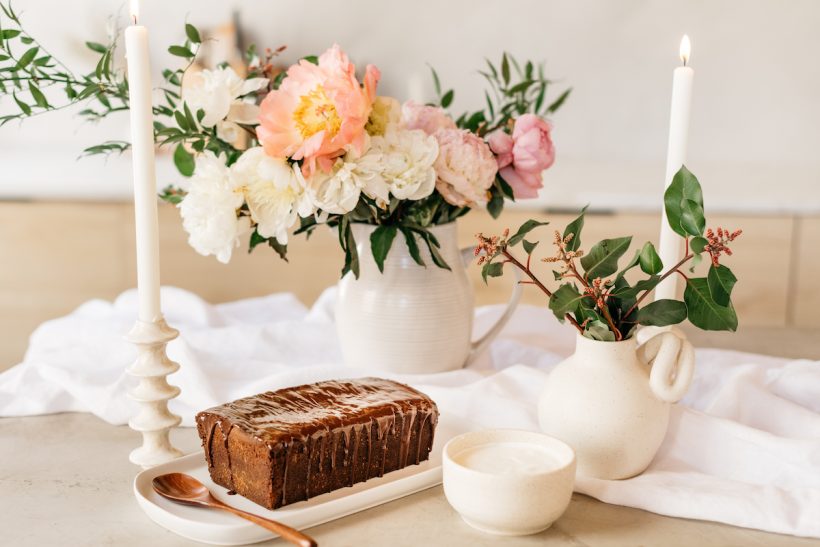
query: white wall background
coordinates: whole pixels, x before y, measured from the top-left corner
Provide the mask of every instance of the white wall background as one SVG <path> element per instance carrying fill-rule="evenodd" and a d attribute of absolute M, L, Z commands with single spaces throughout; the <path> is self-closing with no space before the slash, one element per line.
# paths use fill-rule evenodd
<path fill-rule="evenodd" d="M 688 164 L 707 189 L 707 208 L 759 212 L 820 212 L 820 61 L 820 2 L 809 0 L 584 0 L 566 1 L 505 0 L 323 0 L 301 1 L 142 0 L 142 22 L 151 29 L 154 70 L 179 62 L 165 50 L 182 37 L 182 23 L 186 20 L 203 27 L 224 22 L 236 8 L 249 37 L 262 46 L 289 45 L 283 60 L 290 61 L 338 42 L 357 63 L 374 63 L 382 69 L 381 93 L 407 98 L 409 78 L 420 77 L 428 84 L 426 63 L 434 64 L 447 84 L 456 87 L 455 110 L 481 105 L 484 81 L 476 73 L 485 56 L 496 58 L 504 49 L 521 58 L 545 59 L 549 75 L 574 88 L 571 98 L 554 119 L 558 161 L 548 174 L 541 202 L 554 207 L 574 207 L 591 201 L 596 209 L 658 209 L 662 190 L 672 70 L 677 64 L 679 38 L 686 32 L 692 38 L 695 81 Z M 0 129 L 0 198 L 121 198 L 130 195 L 129 157 L 75 160 L 83 147 L 108 139 L 128 138 L 127 117 L 90 127 L 65 110 Z M 94 61 L 81 44 L 87 39 L 104 42 L 110 16 L 119 14 L 120 25 L 126 22 L 127 3 L 118 0 L 16 0 L 27 27 L 53 52 L 81 70 L 92 70 Z M 166 158 L 160 168 L 160 185 L 177 179 Z M 7 102 L 0 104 L 0 113 L 13 107 Z"/>

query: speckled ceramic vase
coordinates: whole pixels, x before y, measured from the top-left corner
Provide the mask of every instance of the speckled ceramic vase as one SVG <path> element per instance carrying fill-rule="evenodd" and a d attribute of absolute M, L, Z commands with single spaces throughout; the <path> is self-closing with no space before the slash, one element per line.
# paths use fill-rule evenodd
<path fill-rule="evenodd" d="M 635 338 L 619 342 L 596 341 L 577 335 L 576 352 L 560 364 L 550 373 L 538 404 L 539 421 L 543 431 L 564 441 L 575 449 L 578 461 L 578 474 L 603 479 L 624 479 L 640 474 L 649 466 L 666 434 L 671 404 L 683 397 L 691 382 L 694 365 L 694 349 L 679 330 L 645 329 L 646 341 L 639 346 Z"/>
<path fill-rule="evenodd" d="M 520 298 L 520 285 L 516 284 L 505 312 L 488 332 L 476 341 L 471 341 L 474 310 L 473 291 L 465 270 L 465 262 L 472 258 L 472 248 L 458 250 L 456 223 L 434 226 L 431 230 L 441 244 L 440 253 L 452 270 L 445 270 L 434 265 L 425 244 L 418 243 L 426 267 L 418 265 L 413 259 L 401 234 L 395 238 L 384 264 L 384 272 L 379 271 L 370 251 L 370 236 L 376 226 L 361 224 L 352 225 L 360 263 L 360 275 L 357 280 L 350 272 L 340 281 L 336 311 L 337 329 L 345 362 L 348 366 L 368 368 L 398 373 L 433 373 L 461 368 L 482 352 L 507 322 Z"/>

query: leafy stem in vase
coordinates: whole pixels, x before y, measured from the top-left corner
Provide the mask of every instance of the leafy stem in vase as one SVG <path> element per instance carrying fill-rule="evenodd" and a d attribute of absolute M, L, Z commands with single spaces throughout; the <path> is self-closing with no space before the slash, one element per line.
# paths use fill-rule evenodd
<path fill-rule="evenodd" d="M 646 242 L 622 268 L 619 261 L 630 247 L 632 236 L 601 240 L 587 251 L 581 250 L 581 234 L 584 224 L 585 210 L 561 232 L 554 231 L 555 254 L 541 259 L 545 263 L 561 264 L 560 268 L 552 271 L 555 281 L 562 282 L 557 289 L 550 289 L 531 268 L 531 260 L 538 243 L 525 239 L 531 231 L 548 223 L 530 219 L 513 235 L 507 230 L 500 236 L 478 235 L 477 255 L 483 278 L 502 276 L 505 264 L 509 264 L 521 270 L 528 278 L 524 283 L 536 286 L 549 298 L 548 306 L 560 321 L 569 321 L 584 337 L 605 341 L 619 341 L 633 336 L 636 325 L 668 326 L 688 319 L 694 326 L 707 330 L 737 330 L 737 317 L 731 302 L 731 292 L 737 280 L 731 270 L 720 262 L 721 256 L 733 254 L 729 244 L 741 235 L 741 230 L 706 229 L 701 188 L 698 180 L 684 166 L 675 176 L 665 195 L 666 211 L 671 227 L 686 240 L 684 257 L 666 271 L 652 243 Z M 663 299 L 643 305 L 658 284 L 674 274 L 680 275 L 686 282 L 683 301 Z M 690 277 L 682 271 L 687 264 L 691 264 L 690 273 L 697 267 L 703 254 L 711 259 L 707 277 Z M 631 283 L 626 276 L 637 266 L 647 277 Z M 525 263 L 513 255 L 513 248 L 520 243 L 528 256 Z"/>

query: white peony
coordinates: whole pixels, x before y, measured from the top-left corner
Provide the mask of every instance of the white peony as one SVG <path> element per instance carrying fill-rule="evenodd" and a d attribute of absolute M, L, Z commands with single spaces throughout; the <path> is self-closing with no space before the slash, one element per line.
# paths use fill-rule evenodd
<path fill-rule="evenodd" d="M 229 143 L 234 141 L 239 131 L 238 124 L 258 124 L 259 108 L 255 103 L 245 102 L 239 98 L 268 86 L 268 78 L 241 79 L 231 67 L 222 67 L 214 70 L 203 70 L 186 74 L 182 89 L 182 98 L 194 113 L 201 109 L 205 112 L 201 123 L 203 127 L 217 127 L 218 136 Z"/>
<path fill-rule="evenodd" d="M 436 176 L 434 166 L 439 150 L 437 140 L 420 130 L 390 130 L 382 137 L 373 137 L 372 148 L 381 152 L 382 166 L 381 171 L 391 194 L 401 200 L 418 200 L 429 196 L 435 188 Z"/>
<path fill-rule="evenodd" d="M 228 263 L 231 257 L 232 250 L 240 244 L 239 237 L 249 229 L 250 225 L 247 217 L 238 218 L 237 213 L 244 200 L 241 190 L 237 189 L 224 162 L 209 151 L 197 156 L 195 172 L 191 179 L 187 194 L 178 206 L 180 210 L 184 228 L 189 235 L 188 243 L 201 255 L 215 255 L 220 262 Z"/>
<path fill-rule="evenodd" d="M 306 217 L 313 213 L 312 203 L 304 190 L 304 183 L 298 166 L 293 166 L 284 159 L 271 157 L 259 146 L 246 151 L 230 169 L 234 186 L 243 188 L 245 196 L 253 221 L 257 223 L 257 230 L 260 235 L 267 238 L 274 237 L 282 244 L 286 244 L 288 239 L 288 229 L 292 227 L 299 216 Z"/>
<path fill-rule="evenodd" d="M 306 182 L 307 193 L 315 206 L 326 213 L 343 214 L 352 211 L 356 206 L 362 191 L 385 204 L 389 199 L 389 189 L 382 173 L 384 162 L 381 152 L 375 148 L 368 146 L 364 154 L 358 155 L 352 147 L 343 157 L 337 159 L 330 172 L 326 173 L 318 169 Z"/>

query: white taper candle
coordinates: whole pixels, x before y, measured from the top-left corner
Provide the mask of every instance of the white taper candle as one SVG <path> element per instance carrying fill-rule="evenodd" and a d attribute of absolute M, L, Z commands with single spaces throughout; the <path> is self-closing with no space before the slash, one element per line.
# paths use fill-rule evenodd
<path fill-rule="evenodd" d="M 147 28 L 137 25 L 136 2 L 132 2 L 132 16 L 135 23 L 124 31 L 129 84 L 135 215 L 136 231 L 137 275 L 139 299 L 139 320 L 146 322 L 153 322 L 161 318 L 160 297 L 160 278 L 156 180 L 153 130 L 152 93 Z"/>
<path fill-rule="evenodd" d="M 691 48 L 689 38 L 685 35 L 681 41 L 680 54 L 683 66 L 676 68 L 674 72 L 665 182 L 665 188 L 669 186 L 675 174 L 685 162 L 686 158 L 692 89 L 694 72 L 688 64 Z M 663 208 L 658 253 L 666 269 L 674 265 L 682 258 L 682 237 L 672 230 L 668 223 L 664 206 Z M 676 298 L 678 276 L 670 276 L 657 286 L 655 293 L 655 300 Z"/>

